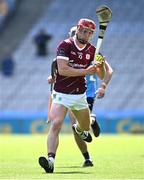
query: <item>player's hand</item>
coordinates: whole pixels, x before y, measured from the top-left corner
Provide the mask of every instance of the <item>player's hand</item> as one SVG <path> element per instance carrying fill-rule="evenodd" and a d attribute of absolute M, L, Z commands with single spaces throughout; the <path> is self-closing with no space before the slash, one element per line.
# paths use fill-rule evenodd
<path fill-rule="evenodd" d="M 96 90 L 96 98 L 98 98 L 99 99 L 104 97 L 105 93 L 105 92 L 107 85 L 105 82 L 102 82 L 100 86 L 100 88 L 98 88 L 97 92 Z"/>
<path fill-rule="evenodd" d="M 105 89 L 101 88 L 98 88 L 98 89 L 95 94 L 96 94 L 96 98 L 99 99 L 103 98 L 105 94 Z"/>
<path fill-rule="evenodd" d="M 55 78 L 52 78 L 51 74 L 50 76 L 48 76 L 47 80 L 48 84 L 53 84 L 55 82 Z"/>
<path fill-rule="evenodd" d="M 95 65 L 90 65 L 86 70 L 86 74 L 93 75 L 95 73 L 96 69 Z"/>

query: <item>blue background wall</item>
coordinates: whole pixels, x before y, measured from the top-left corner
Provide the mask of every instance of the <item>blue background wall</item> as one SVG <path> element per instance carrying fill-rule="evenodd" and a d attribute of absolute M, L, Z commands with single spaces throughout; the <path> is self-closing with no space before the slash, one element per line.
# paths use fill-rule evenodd
<path fill-rule="evenodd" d="M 49 126 L 46 122 L 47 118 L 47 112 L 1 112 L 0 115 L 0 133 L 46 133 L 48 130 Z M 144 133 L 144 112 L 142 111 L 138 111 L 134 112 L 130 111 L 120 112 L 116 111 L 112 111 L 110 112 L 97 112 L 97 118 L 100 124 L 102 133 Z M 70 125 L 68 116 L 67 116 L 64 121 L 63 128 L 62 132 L 71 132 L 70 130 L 71 126 Z"/>

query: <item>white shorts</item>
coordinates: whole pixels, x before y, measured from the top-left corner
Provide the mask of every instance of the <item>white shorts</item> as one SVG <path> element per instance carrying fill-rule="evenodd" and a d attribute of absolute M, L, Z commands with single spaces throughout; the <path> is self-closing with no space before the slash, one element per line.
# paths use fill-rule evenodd
<path fill-rule="evenodd" d="M 57 92 L 53 90 L 52 97 L 52 102 L 57 104 L 61 104 L 68 108 L 68 109 L 75 110 L 79 110 L 88 108 L 88 104 L 86 98 L 86 93 L 82 94 L 76 94 L 78 95 L 72 94 L 66 94 Z"/>

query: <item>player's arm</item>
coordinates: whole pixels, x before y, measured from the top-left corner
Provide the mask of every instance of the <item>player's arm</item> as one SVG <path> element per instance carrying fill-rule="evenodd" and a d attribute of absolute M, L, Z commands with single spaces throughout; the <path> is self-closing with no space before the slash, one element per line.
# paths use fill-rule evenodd
<path fill-rule="evenodd" d="M 86 74 L 90 74 L 90 75 L 94 74 L 96 70 L 95 65 L 92 65 L 85 69 L 77 69 L 69 66 L 68 64 L 68 60 L 61 59 L 57 59 L 57 63 L 58 69 L 59 74 L 63 76 L 69 76 L 73 77 L 80 76 L 85 76 Z"/>
<path fill-rule="evenodd" d="M 106 87 L 111 79 L 113 73 L 113 69 L 112 68 L 106 60 L 105 62 L 106 74 L 103 80 L 103 83 L 107 84 L 106 85 Z"/>
<path fill-rule="evenodd" d="M 102 64 L 99 66 L 100 65 L 96 66 L 96 71 L 95 72 L 99 78 L 99 79 L 103 80 L 105 76 L 106 71 L 105 68 L 104 64 Z"/>
<path fill-rule="evenodd" d="M 53 84 L 55 81 L 55 75 L 53 78 L 50 74 L 47 79 L 48 83 L 49 84 Z"/>
<path fill-rule="evenodd" d="M 49 75 L 47 79 L 49 85 L 50 83 L 51 85 L 55 83 L 56 76 L 57 72 L 57 63 L 56 59 L 54 59 L 51 65 L 51 75 Z"/>
<path fill-rule="evenodd" d="M 105 61 L 105 65 L 106 73 L 104 78 L 101 84 L 96 93 L 97 94 L 96 97 L 99 98 L 100 98 L 104 97 L 106 88 L 111 79 L 113 73 L 113 69 L 112 68 L 107 61 Z"/>

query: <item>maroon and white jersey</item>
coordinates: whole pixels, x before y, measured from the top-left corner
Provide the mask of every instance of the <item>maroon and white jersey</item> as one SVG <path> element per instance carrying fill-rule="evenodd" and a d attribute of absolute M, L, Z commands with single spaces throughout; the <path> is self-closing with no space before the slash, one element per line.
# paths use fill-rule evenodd
<path fill-rule="evenodd" d="M 68 61 L 69 66 L 78 69 L 84 69 L 88 67 L 94 59 L 95 47 L 89 43 L 83 48 L 80 49 L 76 44 L 74 38 L 70 38 L 65 40 L 60 43 L 57 49 L 57 62 L 60 58 L 61 59 Z M 54 86 L 54 90 L 57 92 L 68 94 L 83 94 L 86 90 L 85 76 L 75 76 L 77 77 L 62 76 L 57 73 L 56 81 Z"/>

